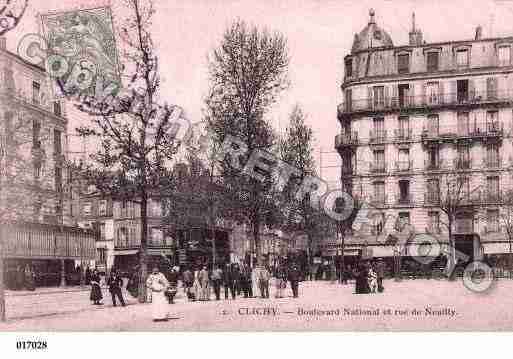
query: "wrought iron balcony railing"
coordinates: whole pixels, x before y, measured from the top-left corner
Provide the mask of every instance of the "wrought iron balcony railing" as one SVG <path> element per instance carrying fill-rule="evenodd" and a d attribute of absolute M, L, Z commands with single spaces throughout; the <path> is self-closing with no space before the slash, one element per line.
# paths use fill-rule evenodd
<path fill-rule="evenodd" d="M 385 130 L 371 130 L 369 136 L 369 142 L 372 143 L 382 143 L 386 141 L 387 137 L 387 131 Z"/>
<path fill-rule="evenodd" d="M 440 196 L 438 192 L 426 192 L 424 195 L 424 203 L 428 205 L 439 205 L 440 203 Z"/>
<path fill-rule="evenodd" d="M 343 146 L 356 145 L 358 144 L 358 134 L 355 130 L 351 132 L 339 134 L 335 136 L 335 148 L 338 148 Z"/>
<path fill-rule="evenodd" d="M 411 160 L 407 161 L 396 161 L 395 164 L 395 171 L 398 172 L 408 172 L 413 170 L 413 161 Z"/>
<path fill-rule="evenodd" d="M 472 168 L 472 160 L 470 159 L 462 159 L 458 158 L 453 160 L 453 168 L 461 170 L 470 169 Z"/>
<path fill-rule="evenodd" d="M 483 162 L 483 167 L 489 169 L 494 169 L 501 168 L 502 162 L 502 160 L 500 156 L 491 156 L 493 157 L 485 158 Z"/>
<path fill-rule="evenodd" d="M 429 94 L 425 94 L 414 96 L 405 96 L 353 99 L 347 102 L 341 103 L 338 107 L 339 114 L 364 111 L 396 110 L 423 107 L 429 106 L 430 107 L 454 105 L 461 105 L 500 102 L 505 102 L 513 100 L 513 91 L 475 91 L 445 92 L 447 93 L 437 92 Z"/>
<path fill-rule="evenodd" d="M 460 138 L 472 138 L 495 137 L 500 137 L 504 135 L 504 128 L 502 123 L 496 122 L 472 122 L 465 125 L 427 128 L 422 129 L 421 138 L 427 140 L 431 139 L 434 140 Z"/>
<path fill-rule="evenodd" d="M 385 163 L 384 162 L 382 163 L 370 163 L 370 172 L 373 173 L 385 173 L 387 172 Z"/>
<path fill-rule="evenodd" d="M 395 204 L 400 205 L 413 205 L 414 203 L 414 199 L 412 194 L 410 192 L 409 194 L 401 195 L 402 194 L 396 195 L 396 197 Z"/>
<path fill-rule="evenodd" d="M 369 198 L 369 202 L 372 206 L 379 207 L 386 207 L 388 202 L 387 199 L 388 196 L 386 195 L 382 195 L 378 196 L 374 195 L 373 196 Z"/>
<path fill-rule="evenodd" d="M 394 130 L 394 139 L 397 141 L 407 141 L 412 140 L 413 136 L 412 135 L 412 129 L 408 128 L 410 129 L 398 129 Z"/>
<path fill-rule="evenodd" d="M 433 171 L 449 169 L 449 162 L 443 159 L 438 159 L 440 160 L 433 161 L 429 160 L 425 160 L 424 165 L 425 170 L 428 171 Z"/>

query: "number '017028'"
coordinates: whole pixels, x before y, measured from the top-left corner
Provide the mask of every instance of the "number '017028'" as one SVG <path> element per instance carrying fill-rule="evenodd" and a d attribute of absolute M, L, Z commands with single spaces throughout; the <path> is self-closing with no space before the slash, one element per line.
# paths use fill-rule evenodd
<path fill-rule="evenodd" d="M 19 350 L 46 350 L 47 348 L 47 342 L 45 341 L 17 341 L 16 344 L 16 349 Z"/>

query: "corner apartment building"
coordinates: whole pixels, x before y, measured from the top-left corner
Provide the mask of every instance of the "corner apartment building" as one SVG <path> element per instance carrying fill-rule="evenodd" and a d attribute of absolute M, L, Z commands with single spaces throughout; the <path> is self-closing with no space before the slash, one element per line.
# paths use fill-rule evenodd
<path fill-rule="evenodd" d="M 0 190 L 1 212 L 5 211 L 0 228 L 5 267 L 0 269 L 6 272 L 7 283 L 12 280 L 18 267 L 32 266 L 37 275 L 36 285 L 65 285 L 78 262 L 94 258 L 94 249 L 95 237 L 94 233 L 72 226 L 71 207 L 68 198 L 66 162 L 67 154 L 67 142 L 66 133 L 68 122 L 62 100 L 53 96 L 52 80 L 43 68 L 29 63 L 19 56 L 6 48 L 6 39 L 0 36 L 0 127 L 2 142 L 2 167 L 2 186 Z M 12 166 L 6 165 L 5 159 L 10 156 L 18 161 Z M 15 200 L 5 193 L 16 193 Z M 2 201 L 14 201 L 17 203 L 6 203 Z"/>
<path fill-rule="evenodd" d="M 375 248 L 375 256 L 392 256 L 393 250 L 391 246 L 382 245 L 386 240 L 379 241 L 387 217 L 395 218 L 400 224 L 411 224 L 417 233 L 432 233 L 448 241 L 441 224 L 447 220 L 438 205 L 436 193 L 443 176 L 453 174 L 463 181 L 463 191 L 477 195 L 480 204 L 467 211 L 463 207 L 458 214 L 454 229 L 455 234 L 479 234 L 482 252 L 489 254 L 508 253 L 507 237 L 499 224 L 498 215 L 501 210 L 501 192 L 512 188 L 510 176 L 513 154 L 512 132 L 513 118 L 513 68 L 512 55 L 513 37 L 483 38 L 481 27 L 477 27 L 474 39 L 470 40 L 429 43 L 423 40 L 422 31 L 416 27 L 414 14 L 407 45 L 395 46 L 390 35 L 377 24 L 374 11 L 371 9 L 369 22 L 361 32 L 355 35 L 351 52 L 345 58 L 345 76 L 342 84 L 343 102 L 338 107 L 337 115 L 342 131 L 335 138 L 335 146 L 341 157 L 341 185 L 349 192 L 364 199 L 382 212 L 382 216 L 375 216 L 366 236 L 350 239 L 349 243 L 361 248 L 364 243 Z"/>

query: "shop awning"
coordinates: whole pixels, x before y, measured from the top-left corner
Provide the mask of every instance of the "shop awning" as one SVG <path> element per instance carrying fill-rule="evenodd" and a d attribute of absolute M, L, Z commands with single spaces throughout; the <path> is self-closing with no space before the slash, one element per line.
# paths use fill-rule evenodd
<path fill-rule="evenodd" d="M 115 250 L 114 254 L 115 256 L 128 255 L 132 255 L 137 254 L 139 250 L 137 249 L 129 249 L 127 250 Z"/>
<path fill-rule="evenodd" d="M 173 255 L 173 251 L 170 249 L 148 249 L 148 255 L 154 255 L 152 256 L 163 255 Z"/>

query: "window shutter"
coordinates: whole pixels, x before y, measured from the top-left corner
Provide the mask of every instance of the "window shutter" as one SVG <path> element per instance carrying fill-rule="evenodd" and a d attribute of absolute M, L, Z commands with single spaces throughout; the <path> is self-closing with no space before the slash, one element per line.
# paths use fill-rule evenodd
<path fill-rule="evenodd" d="M 440 104 L 444 104 L 444 83 L 445 82 L 441 81 L 439 83 L 439 102 Z"/>
<path fill-rule="evenodd" d="M 392 88 L 392 102 L 391 102 L 393 106 L 397 106 L 399 102 L 398 97 L 399 97 L 398 90 L 398 85 L 393 85 Z"/>
<path fill-rule="evenodd" d="M 373 94 L 372 87 L 369 86 L 368 89 L 367 103 L 367 107 L 370 109 L 372 108 L 373 98 Z"/>
<path fill-rule="evenodd" d="M 389 88 L 388 86 L 384 86 L 384 105 L 385 107 L 389 107 L 390 102 L 389 97 Z"/>
<path fill-rule="evenodd" d="M 427 102 L 426 98 L 427 88 L 427 82 L 424 82 L 423 81 L 421 91 L 422 89 L 421 98 L 422 104 L 426 104 Z"/>
<path fill-rule="evenodd" d="M 409 88 L 409 92 L 410 100 L 411 105 L 415 105 L 417 102 L 416 103 L 415 92 L 415 84 L 413 83 L 411 83 Z"/>
<path fill-rule="evenodd" d="M 469 78 L 468 83 L 469 97 L 468 95 L 469 100 L 473 100 L 475 97 L 475 91 L 474 80 Z"/>
<path fill-rule="evenodd" d="M 450 102 L 456 102 L 457 98 L 457 80 L 454 80 L 450 82 L 450 91 L 449 98 Z"/>

